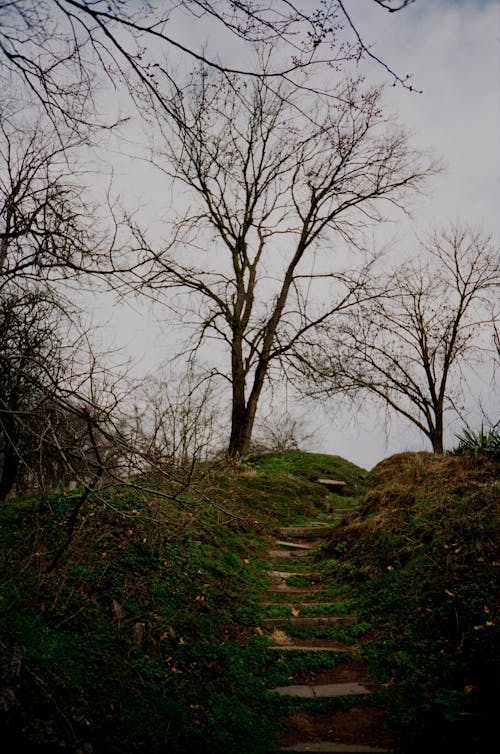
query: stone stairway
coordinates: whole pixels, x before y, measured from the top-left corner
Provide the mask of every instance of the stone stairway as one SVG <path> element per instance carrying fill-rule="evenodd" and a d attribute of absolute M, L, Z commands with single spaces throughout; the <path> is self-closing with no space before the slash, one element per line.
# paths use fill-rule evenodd
<path fill-rule="evenodd" d="M 343 633 L 356 623 L 357 618 L 353 611 L 345 612 L 345 592 L 332 597 L 331 591 L 313 557 L 315 549 L 333 532 L 333 525 L 315 523 L 279 529 L 266 558 L 272 570 L 268 572 L 271 582 L 262 606 L 266 615 L 260 625 L 272 642 L 268 649 L 280 662 L 296 653 L 303 657 L 308 653 L 324 653 L 324 657 L 335 657 L 337 662 L 321 669 L 321 662 L 313 664 L 314 670 L 299 672 L 288 678 L 289 683 L 269 689 L 276 698 L 292 699 L 294 703 L 282 721 L 281 745 L 278 751 L 319 752 L 335 754 L 385 754 L 392 751 L 392 742 L 384 726 L 383 712 L 377 704 L 365 703 L 382 688 L 371 678 L 356 654 L 358 645 L 347 642 Z M 311 700 L 321 700 L 319 711 L 310 708 Z M 336 516 L 337 520 L 350 512 L 341 510 Z M 326 712 L 324 705 L 331 700 L 330 710 Z M 339 638 L 334 635 L 340 629 Z"/>

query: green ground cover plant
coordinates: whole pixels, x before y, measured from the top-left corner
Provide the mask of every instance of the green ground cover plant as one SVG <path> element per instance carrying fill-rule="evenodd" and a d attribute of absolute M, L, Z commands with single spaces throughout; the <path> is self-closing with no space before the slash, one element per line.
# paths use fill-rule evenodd
<path fill-rule="evenodd" d="M 490 453 L 500 457 L 500 431 L 495 426 L 486 430 L 483 425 L 477 430 L 466 427 L 460 434 L 456 436 L 458 443 L 455 448 L 451 451 L 454 454 L 467 454 Z"/>
<path fill-rule="evenodd" d="M 317 457 L 295 451 L 292 460 L 287 453 L 265 457 L 270 467 L 254 458 L 250 462 L 206 464 L 197 468 L 190 484 L 181 494 L 158 475 L 137 479 L 135 488 L 107 488 L 90 498 L 82 510 L 72 538 L 56 566 L 53 558 L 67 540 L 67 519 L 81 491 L 5 502 L 0 511 L 0 663 L 6 684 L 15 687 L 20 709 L 1 721 L 4 745 L 12 752 L 39 742 L 61 751 L 75 751 L 87 742 L 96 754 L 120 752 L 241 752 L 269 754 L 276 722 L 269 709 L 262 669 L 266 652 L 254 629 L 260 620 L 259 603 L 267 583 L 260 554 L 266 551 L 269 530 L 324 509 L 325 489 L 306 478 L 308 458 L 316 469 Z M 18 680 L 8 678 L 8 670 L 17 652 L 22 658 L 22 672 Z M 335 474 L 340 460 L 321 456 L 322 472 Z M 293 461 L 304 470 L 299 477 L 289 472 Z"/>

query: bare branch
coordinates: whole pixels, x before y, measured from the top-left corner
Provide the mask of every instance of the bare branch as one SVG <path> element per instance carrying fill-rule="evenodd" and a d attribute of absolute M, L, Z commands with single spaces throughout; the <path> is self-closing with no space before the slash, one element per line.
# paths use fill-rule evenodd
<path fill-rule="evenodd" d="M 491 356 L 488 333 L 496 318 L 487 307 L 494 291 L 500 286 L 498 251 L 490 238 L 466 227 L 455 226 L 448 230 L 433 233 L 421 242 L 414 262 L 399 266 L 385 286 L 386 292 L 347 314 L 333 339 L 331 329 L 325 327 L 325 336 L 329 336 L 335 351 L 317 343 L 296 367 L 305 374 L 310 394 L 373 394 L 392 409 L 409 420 L 429 438 L 435 451 L 442 453 L 445 411 L 456 407 L 464 385 L 463 369 L 466 365 Z M 315 376 L 320 386 L 312 384 Z"/>
<path fill-rule="evenodd" d="M 364 288 L 370 266 L 352 273 L 344 269 L 333 249 L 339 238 L 360 249 L 366 223 L 382 220 L 384 202 L 403 207 L 408 198 L 436 168 L 412 150 L 404 133 L 383 121 L 378 91 L 361 92 L 354 82 L 345 82 L 343 101 L 301 117 L 293 104 L 304 92 L 285 83 L 271 90 L 263 80 L 248 81 L 217 76 L 203 67 L 178 100 L 173 90 L 170 105 L 176 111 L 174 128 L 151 98 L 147 117 L 157 117 L 164 142 L 152 157 L 162 170 L 189 189 L 189 201 L 199 209 L 183 216 L 176 222 L 174 238 L 164 250 L 149 245 L 138 227 L 134 232 L 149 262 L 142 286 L 162 301 L 162 291 L 177 290 L 185 312 L 189 312 L 197 324 L 193 352 L 200 352 L 210 336 L 226 344 L 232 390 L 232 435 L 229 452 L 238 453 L 248 447 L 255 414 L 264 385 L 269 381 L 271 364 L 279 365 L 309 333 L 367 297 Z M 321 261 L 317 272 L 311 273 L 311 263 L 316 254 Z"/>

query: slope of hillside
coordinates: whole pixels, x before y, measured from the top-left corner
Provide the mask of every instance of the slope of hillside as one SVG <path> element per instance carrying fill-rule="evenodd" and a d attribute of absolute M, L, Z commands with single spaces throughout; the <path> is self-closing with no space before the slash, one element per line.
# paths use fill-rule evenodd
<path fill-rule="evenodd" d="M 500 557 L 498 535 L 498 518 L 500 495 L 499 462 L 489 454 L 438 457 L 427 453 L 403 453 L 381 462 L 369 475 L 369 491 L 363 499 L 360 514 L 336 534 L 327 547 L 337 566 L 337 573 L 356 574 L 364 617 L 375 621 L 372 642 L 365 649 L 380 677 L 394 687 L 392 720 L 403 732 L 407 741 L 404 751 L 450 751 L 482 754 L 499 750 L 496 702 L 499 697 L 498 639 L 499 635 L 498 593 Z"/>
<path fill-rule="evenodd" d="M 369 663 L 378 701 L 357 707 L 336 703 L 336 720 L 347 741 L 364 714 L 367 740 L 373 740 L 388 708 L 390 729 L 379 740 L 397 742 L 396 752 L 464 752 L 480 754 L 496 750 L 493 706 L 495 699 L 495 643 L 498 639 L 497 582 L 499 561 L 497 527 L 499 490 L 498 463 L 489 456 L 439 458 L 429 454 L 401 454 L 383 461 L 370 474 L 338 457 L 293 452 L 253 455 L 236 464 L 208 464 L 198 469 L 187 486 L 157 476 L 137 480 L 136 487 L 104 488 L 84 504 L 73 535 L 68 539 L 68 520 L 80 491 L 9 501 L 0 510 L 0 734 L 5 754 L 21 751 L 99 754 L 157 754 L 193 751 L 203 754 L 270 754 L 288 739 L 283 720 L 294 726 L 294 740 L 302 740 L 303 728 L 332 730 L 330 701 L 310 699 L 302 710 L 287 700 L 270 700 L 269 685 L 282 687 L 292 675 L 299 684 L 314 678 L 351 679 Z M 307 560 L 276 549 L 272 542 L 311 521 L 334 528 L 327 545 L 318 543 Z M 275 631 L 279 641 L 285 624 L 295 623 L 295 644 L 315 648 L 314 617 L 326 609 L 330 618 L 318 620 L 329 652 L 270 652 L 266 631 Z M 345 496 L 339 498 L 318 482 L 318 478 L 346 480 Z M 273 568 L 279 569 L 277 592 L 269 604 Z M 307 573 L 317 571 L 315 606 Z M 351 653 L 336 654 L 339 641 Z M 281 574 L 289 561 L 295 574 Z"/>
<path fill-rule="evenodd" d="M 318 472 L 332 477 L 346 476 L 346 482 L 361 484 L 367 473 L 340 458 L 295 452 L 251 457 L 246 463 L 210 464 L 198 469 L 189 486 L 175 485 L 158 476 L 137 481 L 137 488 L 104 488 L 83 507 L 73 536 L 56 565 L 55 558 L 68 539 L 68 519 L 81 491 L 7 502 L 0 510 L 0 718 L 3 751 L 138 752 L 269 752 L 274 722 L 265 711 L 265 684 L 257 672 L 263 650 L 248 645 L 252 638 L 260 595 L 265 587 L 265 577 L 259 569 L 259 554 L 266 546 L 269 529 L 305 517 L 324 515 L 328 491 L 312 480 Z"/>

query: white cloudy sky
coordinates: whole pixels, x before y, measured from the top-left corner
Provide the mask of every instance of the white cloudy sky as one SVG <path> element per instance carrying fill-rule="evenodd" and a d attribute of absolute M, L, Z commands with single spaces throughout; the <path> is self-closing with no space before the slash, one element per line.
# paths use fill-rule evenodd
<path fill-rule="evenodd" d="M 432 181 L 432 191 L 416 210 L 408 228 L 400 228 L 412 234 L 431 225 L 457 221 L 473 223 L 500 239 L 500 2 L 484 0 L 440 0 L 418 0 L 403 12 L 383 15 L 363 0 L 357 0 L 355 17 L 367 40 L 374 41 L 374 50 L 400 74 L 411 73 L 416 88 L 422 90 L 423 94 L 410 94 L 398 87 L 387 86 L 386 101 L 414 135 L 414 143 L 424 149 L 431 148 L 445 160 L 446 170 Z M 339 431 L 328 432 L 328 448 L 330 452 L 339 453 L 368 468 L 391 452 L 426 448 L 425 439 L 409 426 L 397 420 L 392 422 L 387 437 L 381 416 L 373 422 L 367 411 L 357 427 L 344 417 Z M 491 418 L 498 418 L 499 397 L 487 382 L 476 386 Z M 477 410 L 468 417 L 471 426 L 482 421 Z M 469 402 L 477 408 L 479 394 Z M 450 428 L 451 442 L 453 429 L 458 430 L 460 425 Z M 372 66 L 370 76 L 376 75 Z"/>
<path fill-rule="evenodd" d="M 386 105 L 413 134 L 413 144 L 423 149 L 431 149 L 444 160 L 447 169 L 432 181 L 428 195 L 422 198 L 411 220 L 403 220 L 389 231 L 406 251 L 409 247 L 411 235 L 430 226 L 458 220 L 476 225 L 499 238 L 500 172 L 500 3 L 495 0 L 418 0 L 404 11 L 388 15 L 366 0 L 349 0 L 348 6 L 365 42 L 373 44 L 373 51 L 401 75 L 412 74 L 412 81 L 421 94 L 411 93 L 398 86 L 392 87 L 386 73 L 371 62 L 365 69 L 368 80 L 386 84 Z M 425 439 L 410 427 L 394 418 L 386 428 L 383 415 L 374 415 L 369 406 L 354 418 L 349 413 L 322 406 L 315 413 L 306 409 L 317 432 L 316 448 L 329 453 L 338 453 L 367 468 L 393 452 L 427 448 Z M 166 354 L 172 352 L 177 334 L 165 321 L 157 323 L 146 310 L 116 307 L 107 331 L 114 333 L 115 344 L 124 347 L 147 373 L 155 373 Z M 151 196 L 153 184 L 143 167 L 129 163 L 125 169 L 122 162 L 116 176 L 132 187 L 139 201 L 156 203 L 159 196 Z M 482 398 L 493 413 L 494 401 L 489 385 L 484 385 Z M 288 409 L 301 416 L 305 409 L 289 400 Z M 189 27 L 180 25 L 179 30 L 189 39 Z M 470 422 L 480 421 L 480 416 L 471 414 Z"/>

